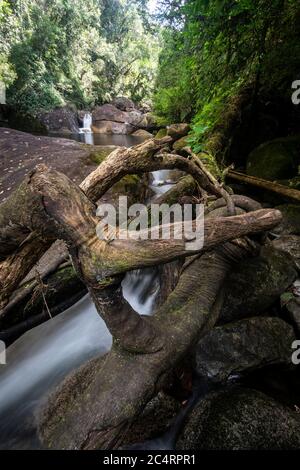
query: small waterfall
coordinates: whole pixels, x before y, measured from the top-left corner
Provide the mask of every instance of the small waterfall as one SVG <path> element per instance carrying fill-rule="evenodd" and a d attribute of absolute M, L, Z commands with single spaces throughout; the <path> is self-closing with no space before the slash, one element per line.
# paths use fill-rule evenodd
<path fill-rule="evenodd" d="M 91 128 L 92 122 L 92 115 L 90 113 L 86 113 L 84 116 L 83 121 L 83 128 L 80 129 L 80 131 L 88 133 L 90 133 L 92 132 Z"/>
<path fill-rule="evenodd" d="M 151 315 L 153 312 L 156 297 L 159 291 L 159 280 L 157 270 L 156 268 L 146 268 L 137 270 L 127 273 L 122 283 L 123 296 L 133 308 L 137 312 L 143 315 Z"/>
<path fill-rule="evenodd" d="M 157 197 L 163 194 L 171 188 L 174 183 L 170 179 L 170 175 L 173 170 L 160 170 L 152 172 L 152 175 L 153 179 L 150 186 L 153 191 Z"/>
<path fill-rule="evenodd" d="M 79 133 L 82 134 L 84 134 L 84 142 L 87 144 L 93 145 L 94 143 L 93 133 L 92 130 L 91 125 L 92 127 L 92 115 L 89 113 L 85 113 L 83 120 L 83 127 L 79 129 Z"/>

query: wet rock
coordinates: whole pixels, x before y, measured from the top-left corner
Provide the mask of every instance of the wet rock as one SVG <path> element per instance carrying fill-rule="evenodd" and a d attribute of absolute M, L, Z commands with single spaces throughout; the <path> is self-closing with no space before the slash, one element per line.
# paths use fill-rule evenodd
<path fill-rule="evenodd" d="M 219 327 L 214 328 L 198 342 L 196 349 L 196 371 L 201 375 L 212 379 L 219 382 L 225 381 L 231 374 L 242 373 L 271 364 L 284 363 L 288 363 L 291 361 L 292 343 L 295 339 L 293 328 L 282 320 L 278 318 L 251 318 L 242 320 Z"/>
<path fill-rule="evenodd" d="M 227 278 L 224 284 L 225 294 L 225 298 L 219 322 L 223 324 L 239 319 L 259 315 L 271 307 L 280 296 L 293 282 L 297 277 L 297 269 L 292 258 L 285 252 L 277 250 L 271 246 L 262 248 L 260 255 L 257 257 L 244 260 L 235 266 Z"/>
<path fill-rule="evenodd" d="M 237 388 L 209 395 L 196 406 L 192 412 L 177 443 L 176 450 L 259 450 L 300 449 L 300 418 L 299 414 L 260 392 L 249 389 L 243 389 Z"/>
<path fill-rule="evenodd" d="M 300 136 L 294 136 L 292 137 L 275 139 L 275 140 L 264 143 L 252 151 L 249 156 L 247 162 L 247 172 L 249 175 L 258 177 L 269 180 L 287 179 L 297 175 L 298 167 L 300 160 Z"/>
<path fill-rule="evenodd" d="M 189 124 L 184 123 L 180 123 L 178 124 L 173 124 L 167 127 L 167 135 L 171 136 L 174 139 L 179 139 L 182 137 L 186 136 L 190 130 L 190 128 Z"/>
<path fill-rule="evenodd" d="M 77 113 L 77 118 L 79 123 L 79 127 L 82 128 L 84 127 L 84 118 L 86 114 L 88 114 L 92 113 L 88 110 L 78 110 Z"/>
<path fill-rule="evenodd" d="M 76 112 L 68 107 L 63 107 L 61 108 L 57 108 L 49 112 L 44 112 L 39 114 L 38 117 L 41 123 L 45 126 L 49 133 L 60 133 L 64 134 L 79 133 L 79 124 Z"/>
<path fill-rule="evenodd" d="M 272 244 L 276 249 L 286 252 L 292 257 L 298 269 L 300 270 L 300 236 L 298 235 L 284 235 L 279 238 L 273 241 Z"/>

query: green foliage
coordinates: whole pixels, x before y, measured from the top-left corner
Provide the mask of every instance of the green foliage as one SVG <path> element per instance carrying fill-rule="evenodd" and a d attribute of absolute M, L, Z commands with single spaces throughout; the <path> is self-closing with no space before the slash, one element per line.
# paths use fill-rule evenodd
<path fill-rule="evenodd" d="M 0 77 L 9 87 L 7 93 L 8 102 L 27 112 L 35 113 L 42 109 L 47 110 L 67 104 L 72 104 L 79 108 L 83 108 L 96 104 L 101 104 L 118 95 L 125 95 L 138 101 L 149 99 L 154 82 L 155 72 L 159 50 L 159 38 L 155 30 L 146 28 L 145 18 L 140 15 L 140 0 L 44 0 L 16 0 L 12 2 L 0 0 Z"/>
<path fill-rule="evenodd" d="M 262 93 L 266 96 L 271 95 L 275 89 L 279 96 L 289 96 L 292 81 L 299 78 L 300 34 L 299 22 L 300 18 L 300 3 L 296 0 L 214 0 L 162 0 L 165 7 L 163 12 L 165 20 L 164 46 L 160 58 L 156 92 L 154 101 L 156 113 L 165 121 L 181 121 L 191 117 L 194 125 L 190 141 L 196 151 L 202 148 L 201 143 L 219 120 L 230 98 L 238 93 L 242 88 L 251 84 L 255 94 Z"/>

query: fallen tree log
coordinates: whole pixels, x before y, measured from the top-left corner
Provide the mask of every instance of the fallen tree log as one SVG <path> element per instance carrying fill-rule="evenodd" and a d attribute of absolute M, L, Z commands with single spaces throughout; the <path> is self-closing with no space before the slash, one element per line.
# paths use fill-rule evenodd
<path fill-rule="evenodd" d="M 39 433 L 43 445 L 49 448 L 72 449 L 112 449 L 121 446 L 126 433 L 149 400 L 160 390 L 171 371 L 198 340 L 203 335 L 213 327 L 217 320 L 222 303 L 222 284 L 233 263 L 248 253 L 247 244 L 243 241 L 240 246 L 229 243 L 196 259 L 184 270 L 175 289 L 152 318 L 164 333 L 165 341 L 162 349 L 152 354 L 129 354 L 114 344 L 112 351 L 104 357 L 92 360 L 65 380 L 50 397 L 45 407 L 42 408 L 38 419 Z"/>
<path fill-rule="evenodd" d="M 276 193 L 285 198 L 286 198 L 300 202 L 300 191 L 295 189 L 290 188 L 282 185 L 278 183 L 251 176 L 232 170 L 228 170 L 227 175 L 228 178 L 256 187 Z"/>
<path fill-rule="evenodd" d="M 173 139 L 169 137 L 159 140 L 151 139 L 134 147 L 117 149 L 93 172 L 79 186 L 94 203 L 103 196 L 107 190 L 123 177 L 128 174 L 138 174 L 163 169 L 179 168 L 192 175 L 201 187 L 228 200 L 227 195 L 223 188 L 214 185 L 200 167 L 188 159 L 180 156 L 164 153 L 156 154 Z M 27 229 L 23 229 L 24 233 L 20 230 L 15 230 L 13 226 L 8 224 L 10 213 L 14 210 L 12 205 L 8 208 L 5 200 L 7 211 L 2 211 L 4 219 L 0 224 L 5 226 L 6 234 L 2 232 L 2 238 L 5 242 L 5 250 L 11 250 L 11 257 L 0 251 L 0 314 L 9 301 L 11 295 L 25 276 L 50 246 L 53 241 L 45 240 L 37 237 Z"/>
<path fill-rule="evenodd" d="M 232 263 L 253 246 L 239 237 L 271 229 L 281 221 L 281 212 L 272 209 L 260 210 L 236 216 L 207 220 L 204 227 L 204 244 L 196 250 L 187 248 L 186 239 L 154 240 L 99 240 L 95 232 L 98 220 L 95 216 L 95 206 L 77 186 L 65 176 L 42 165 L 35 169 L 5 203 L 0 206 L 0 257 L 4 261 L 26 245 L 27 240 L 40 240 L 47 245 L 57 239 L 65 240 L 77 273 L 89 290 L 99 313 L 104 319 L 113 336 L 114 346 L 112 353 L 106 359 L 100 374 L 103 378 L 99 388 L 99 376 L 93 374 L 72 391 L 77 401 L 74 408 L 74 396 L 68 396 L 65 420 L 69 429 L 69 434 L 62 430 L 59 410 L 48 409 L 40 429 L 44 441 L 51 444 L 53 435 L 57 434 L 57 446 L 71 448 L 91 448 L 115 445 L 119 440 L 120 434 L 132 421 L 163 381 L 166 374 L 182 357 L 198 338 L 200 333 L 213 326 L 216 320 L 219 302 L 218 295 L 225 276 Z M 152 319 L 138 316 L 120 294 L 120 281 L 124 273 L 133 269 L 165 263 L 188 256 L 193 256 L 193 261 L 185 265 L 177 287 Z M 91 397 L 80 405 L 80 392 L 88 383 L 92 387 L 87 394 Z M 108 406 L 111 396 L 118 390 L 122 398 Z M 195 254 L 204 252 L 225 243 L 222 247 L 209 252 L 198 259 Z M 78 421 L 78 405 L 84 418 Z M 170 224 L 172 235 L 176 224 Z M 81 420 L 82 431 L 77 430 Z M 90 398 L 97 408 L 91 407 Z"/>

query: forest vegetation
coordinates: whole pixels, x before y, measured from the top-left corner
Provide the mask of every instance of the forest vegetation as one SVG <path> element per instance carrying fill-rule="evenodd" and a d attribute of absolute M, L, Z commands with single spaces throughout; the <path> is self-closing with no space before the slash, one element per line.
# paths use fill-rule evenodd
<path fill-rule="evenodd" d="M 115 449 L 294 449 L 300 449 L 300 276 L 300 2 L 291 0 L 0 0 L 0 92 L 5 86 L 6 100 L 0 106 L 0 345 L 7 346 L 8 361 L 0 371 L 0 448 Z M 144 214 L 141 233 L 127 236 L 131 225 L 141 229 L 140 215 Z M 188 232 L 184 231 L 186 220 L 180 218 L 188 205 Z M 105 216 L 109 208 L 115 216 L 114 222 Z M 120 215 L 126 198 L 126 213 Z"/>

